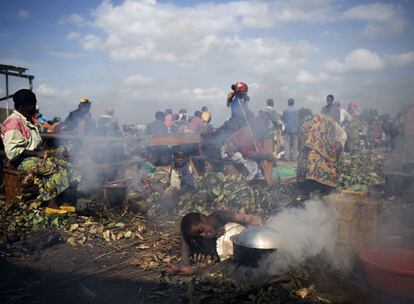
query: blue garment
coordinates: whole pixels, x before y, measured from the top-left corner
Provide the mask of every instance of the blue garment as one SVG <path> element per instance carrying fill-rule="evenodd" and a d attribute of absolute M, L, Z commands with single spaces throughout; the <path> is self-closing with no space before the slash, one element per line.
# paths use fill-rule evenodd
<path fill-rule="evenodd" d="M 291 134 L 297 134 L 299 129 L 299 113 L 295 108 L 294 110 L 294 106 L 288 106 L 288 110 L 287 108 L 283 113 L 283 115 L 285 126 L 285 132 Z"/>
<path fill-rule="evenodd" d="M 236 95 L 232 98 L 230 104 L 232 116 L 232 117 L 237 118 L 241 118 L 243 114 L 242 113 L 241 108 L 245 103 L 244 99 Z"/>

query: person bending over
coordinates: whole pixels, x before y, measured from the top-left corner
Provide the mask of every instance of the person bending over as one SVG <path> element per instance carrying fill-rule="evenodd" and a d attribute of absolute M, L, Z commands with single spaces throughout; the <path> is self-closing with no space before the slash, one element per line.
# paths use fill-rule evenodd
<path fill-rule="evenodd" d="M 241 214 L 229 211 L 219 210 L 209 215 L 205 215 L 200 213 L 189 213 L 184 216 L 181 221 L 181 263 L 178 265 L 169 264 L 167 270 L 170 274 L 177 274 L 190 275 L 195 271 L 190 263 L 190 257 L 200 254 L 218 259 L 225 257 L 230 253 L 223 251 L 219 257 L 218 248 L 222 240 L 221 237 L 229 237 L 229 234 L 236 234 L 241 232 L 243 227 L 237 227 L 236 223 L 243 226 L 249 226 L 260 225 L 262 222 L 259 217 L 252 215 Z"/>

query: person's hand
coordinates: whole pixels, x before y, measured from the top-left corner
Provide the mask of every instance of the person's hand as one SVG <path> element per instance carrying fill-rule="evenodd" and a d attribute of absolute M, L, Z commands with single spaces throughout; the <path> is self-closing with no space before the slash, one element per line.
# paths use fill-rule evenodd
<path fill-rule="evenodd" d="M 257 226 L 262 224 L 262 221 L 260 217 L 253 215 L 246 215 L 246 223 L 250 226 Z"/>
<path fill-rule="evenodd" d="M 261 156 L 263 160 L 272 161 L 274 160 L 274 158 L 272 154 L 265 154 L 261 155 Z"/>
<path fill-rule="evenodd" d="M 171 264 L 167 264 L 167 266 L 166 271 L 171 274 L 174 275 L 180 275 L 178 274 L 185 275 L 192 275 L 194 272 L 193 268 L 191 266 L 182 264 L 177 265 Z"/>

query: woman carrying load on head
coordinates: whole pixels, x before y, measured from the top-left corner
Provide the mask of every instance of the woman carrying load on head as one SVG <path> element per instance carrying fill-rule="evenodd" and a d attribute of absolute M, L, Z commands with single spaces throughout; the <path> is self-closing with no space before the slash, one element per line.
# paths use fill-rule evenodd
<path fill-rule="evenodd" d="M 231 116 L 230 121 L 234 122 L 234 124 L 237 124 L 239 129 L 246 126 L 247 120 L 251 119 L 252 114 L 248 108 L 249 96 L 247 95 L 248 91 L 248 86 L 243 82 L 237 82 L 231 86 L 232 92 L 229 93 L 227 97 L 227 107 L 231 107 Z"/>
<path fill-rule="evenodd" d="M 35 94 L 31 91 L 27 89 L 21 89 L 14 94 L 13 98 L 15 110 L 4 122 L 2 127 L 1 134 L 6 156 L 13 166 L 19 170 L 27 171 L 29 173 L 25 179 L 26 183 L 31 182 L 38 186 L 39 198 L 48 205 L 45 212 L 62 214 L 70 211 L 74 211 L 74 207 L 69 206 L 66 201 L 60 208 L 57 201 L 70 186 L 72 180 L 80 181 L 80 177 L 72 168 L 65 150 L 61 148 L 54 151 L 44 151 L 43 157 L 39 157 L 39 151 L 42 141 L 39 131 L 33 122 L 33 117 L 36 111 L 36 106 L 37 102 Z"/>

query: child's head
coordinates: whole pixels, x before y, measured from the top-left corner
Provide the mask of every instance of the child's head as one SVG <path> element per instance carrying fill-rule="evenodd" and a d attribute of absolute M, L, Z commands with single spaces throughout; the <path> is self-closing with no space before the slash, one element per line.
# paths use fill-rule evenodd
<path fill-rule="evenodd" d="M 185 239 L 190 239 L 199 237 L 208 238 L 213 238 L 216 234 L 214 227 L 207 221 L 207 217 L 200 213 L 196 213 L 192 212 L 194 213 L 189 213 L 184 216 L 181 221 L 181 231 Z"/>
<path fill-rule="evenodd" d="M 173 148 L 173 157 L 174 165 L 177 167 L 181 167 L 185 165 L 185 164 L 188 160 L 188 155 L 178 146 L 177 146 Z"/>

